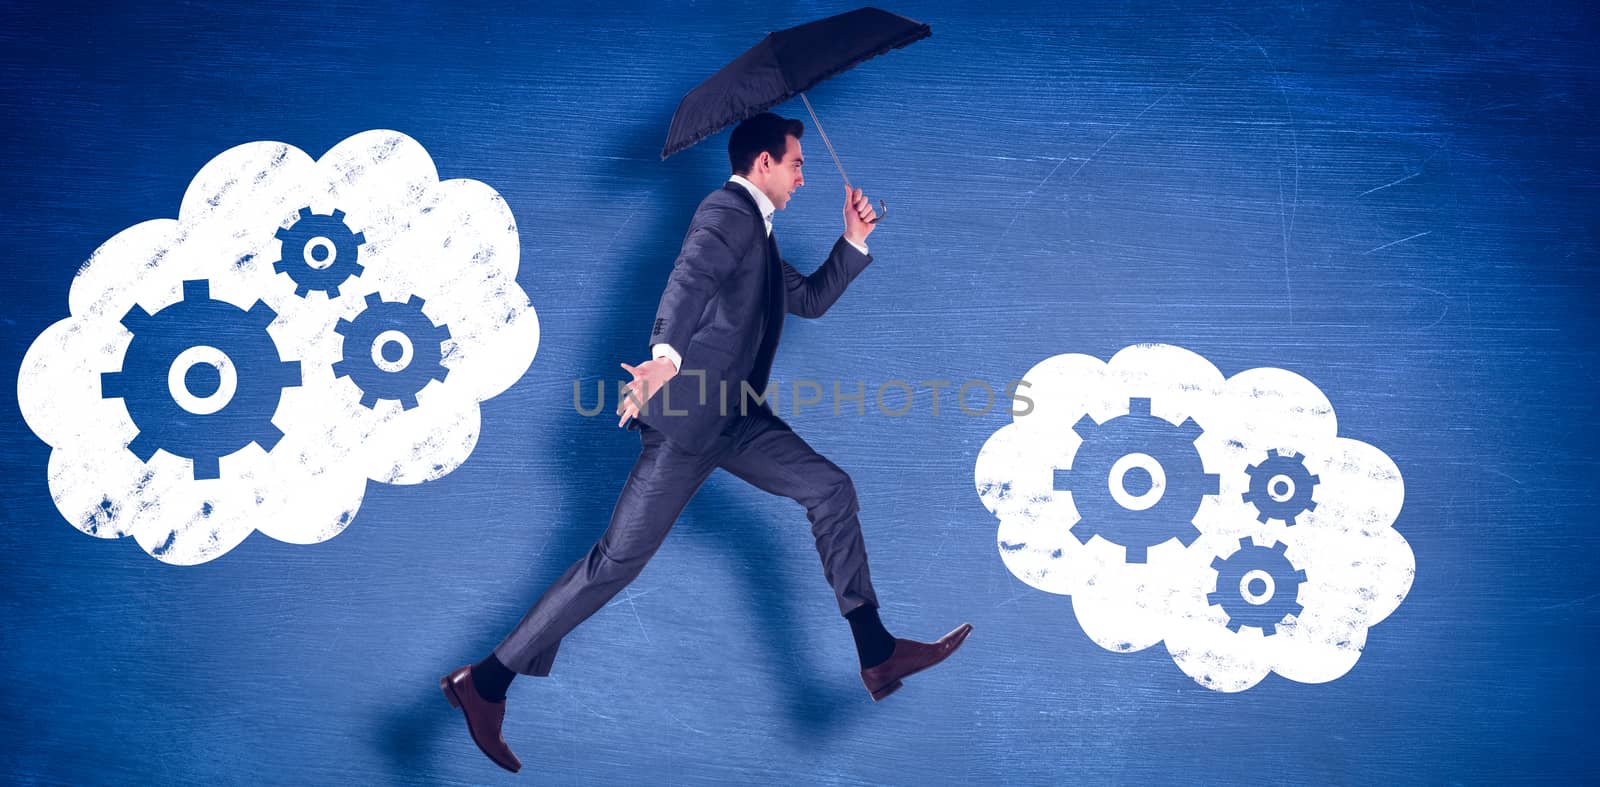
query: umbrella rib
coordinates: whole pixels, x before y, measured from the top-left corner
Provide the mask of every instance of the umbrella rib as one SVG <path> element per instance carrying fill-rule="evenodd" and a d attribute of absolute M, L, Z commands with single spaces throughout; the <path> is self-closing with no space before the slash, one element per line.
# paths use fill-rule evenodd
<path fill-rule="evenodd" d="M 850 187 L 850 182 L 832 145 L 803 90 L 799 94 L 818 132 L 826 146 L 847 187 Z"/>

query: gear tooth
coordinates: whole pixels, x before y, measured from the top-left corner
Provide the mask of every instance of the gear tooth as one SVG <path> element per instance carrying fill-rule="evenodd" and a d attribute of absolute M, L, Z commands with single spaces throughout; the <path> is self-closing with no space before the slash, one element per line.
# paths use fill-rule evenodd
<path fill-rule="evenodd" d="M 220 477 L 220 469 L 219 458 L 214 455 L 206 455 L 193 458 L 193 480 L 205 480 L 216 479 Z"/>
<path fill-rule="evenodd" d="M 1087 437 L 1084 431 L 1079 430 L 1092 429 L 1100 425 L 1092 417 L 1086 414 L 1073 425 L 1072 430 L 1077 433 L 1081 437 Z"/>
<path fill-rule="evenodd" d="M 1286 613 L 1286 617 L 1291 615 L 1297 618 L 1304 612 L 1304 606 L 1297 602 L 1292 604 L 1292 606 Z"/>
<path fill-rule="evenodd" d="M 1218 556 L 1213 558 L 1211 564 L 1211 568 L 1219 572 L 1224 568 L 1226 562 L 1222 557 Z"/>
<path fill-rule="evenodd" d="M 1297 461 L 1302 461 L 1304 457 L 1303 458 L 1303 454 L 1298 451 L 1294 451 L 1290 457 L 1290 459 Z"/>
<path fill-rule="evenodd" d="M 142 306 L 135 304 L 125 313 L 120 322 L 125 328 L 136 335 L 148 327 L 151 316 Z"/>
<path fill-rule="evenodd" d="M 351 272 L 345 281 L 347 281 L 351 278 L 359 276 L 363 274 L 365 270 L 364 266 L 358 262 L 353 262 L 349 265 Z"/>
<path fill-rule="evenodd" d="M 1223 606 L 1222 593 L 1214 591 L 1207 594 L 1207 601 L 1209 605 Z"/>
<path fill-rule="evenodd" d="M 287 260 L 281 259 L 272 264 L 272 266 L 274 271 L 279 274 L 289 274 L 289 264 Z"/>
<path fill-rule="evenodd" d="M 1318 505 L 1316 501 L 1312 500 L 1307 500 L 1304 507 L 1306 512 L 1315 511 Z"/>
<path fill-rule="evenodd" d="M 1180 532 L 1174 536 L 1183 546 L 1187 547 L 1192 545 L 1198 538 L 1202 532 L 1190 522 L 1186 529 L 1180 529 Z"/>
<path fill-rule="evenodd" d="M 1213 473 L 1207 473 L 1202 475 L 1200 485 L 1203 495 L 1220 495 L 1220 475 Z"/>
<path fill-rule="evenodd" d="M 1293 527 L 1296 523 L 1296 514 L 1287 514 L 1283 516 L 1283 520 L 1286 527 Z"/>
<path fill-rule="evenodd" d="M 274 321 L 278 316 L 275 310 L 274 310 L 263 301 L 258 300 L 249 308 L 248 313 L 251 318 L 259 327 L 264 329 Z"/>
<path fill-rule="evenodd" d="M 205 279 L 198 279 L 194 280 L 186 280 L 182 282 L 183 300 L 188 301 L 204 301 L 210 299 L 210 290 L 209 281 Z"/>
<path fill-rule="evenodd" d="M 100 374 L 101 390 L 101 397 L 105 399 L 124 398 L 124 386 L 126 382 L 122 372 L 105 372 Z"/>
<path fill-rule="evenodd" d="M 336 220 L 342 221 L 346 215 L 343 210 L 335 208 L 331 214 L 331 217 Z"/>
<path fill-rule="evenodd" d="M 412 293 L 407 300 L 407 305 L 420 311 L 425 305 L 425 300 L 418 295 Z"/>
<path fill-rule="evenodd" d="M 295 292 L 297 297 L 303 298 L 308 297 L 311 288 L 307 285 L 298 285 Z"/>
<path fill-rule="evenodd" d="M 304 382 L 303 369 L 301 362 L 297 360 L 291 360 L 289 361 L 281 361 L 279 365 L 279 372 L 283 379 L 291 381 L 282 383 L 282 387 L 300 387 Z"/>
<path fill-rule="evenodd" d="M 284 433 L 274 425 L 269 422 L 264 427 L 261 434 L 257 436 L 255 442 L 266 452 L 270 453 L 283 437 Z"/>
<path fill-rule="evenodd" d="M 445 381 L 449 373 L 450 369 L 439 365 L 432 373 L 432 379 L 441 383 Z"/>
<path fill-rule="evenodd" d="M 343 336 L 347 335 L 346 332 L 348 328 L 353 326 L 354 322 L 345 318 L 341 318 L 335 325 L 333 328 L 334 333 Z"/>
<path fill-rule="evenodd" d="M 151 438 L 148 432 L 140 431 L 128 445 L 128 449 L 143 462 L 148 462 L 158 448 L 155 440 Z"/>
<path fill-rule="evenodd" d="M 1054 477 L 1052 487 L 1053 491 L 1069 491 L 1071 487 L 1071 470 L 1057 468 L 1052 471 Z"/>
<path fill-rule="evenodd" d="M 1259 498 L 1254 489 L 1248 490 L 1241 494 L 1242 501 L 1256 506 L 1259 511 L 1260 507 L 1258 502 Z"/>
<path fill-rule="evenodd" d="M 435 341 L 441 346 L 447 341 L 453 339 L 453 335 L 448 326 L 441 325 L 435 327 L 434 333 Z"/>
<path fill-rule="evenodd" d="M 417 407 L 418 405 L 415 395 L 405 395 L 400 398 L 400 400 L 403 410 L 408 410 Z"/>
<path fill-rule="evenodd" d="M 282 241 L 287 240 L 293 233 L 290 228 L 279 227 L 274 234 L 274 237 Z"/>
<path fill-rule="evenodd" d="M 1280 555 L 1285 555 L 1287 550 L 1288 545 L 1286 541 L 1279 539 L 1270 549 L 1274 552 Z"/>
<path fill-rule="evenodd" d="M 1129 415 L 1138 415 L 1147 416 L 1151 414 L 1151 399 L 1146 397 L 1136 397 L 1129 400 Z"/>
<path fill-rule="evenodd" d="M 1246 473 L 1253 478 L 1254 478 L 1266 471 L 1263 465 L 1249 465 L 1246 469 Z"/>
<path fill-rule="evenodd" d="M 1305 479 L 1309 484 L 1314 485 L 1320 484 L 1320 479 L 1319 475 L 1311 474 Z"/>
<path fill-rule="evenodd" d="M 1126 554 L 1125 562 L 1131 564 L 1146 564 L 1148 559 L 1147 552 L 1147 546 L 1134 544 L 1125 546 Z"/>
<path fill-rule="evenodd" d="M 1188 417 L 1179 427 L 1180 432 L 1192 442 L 1198 439 L 1204 434 L 1204 430 L 1192 417 Z"/>
<path fill-rule="evenodd" d="M 301 219 L 309 218 L 315 215 L 310 207 L 306 206 L 301 208 L 298 214 Z"/>
<path fill-rule="evenodd" d="M 1242 623 L 1234 620 L 1231 620 L 1226 624 L 1230 631 L 1239 632 L 1242 625 Z"/>
<path fill-rule="evenodd" d="M 1270 518 L 1268 514 L 1264 511 L 1260 511 L 1260 512 L 1256 520 L 1261 523 L 1266 523 Z M 1259 504 L 1258 507 L 1258 512 L 1260 509 Z"/>
<path fill-rule="evenodd" d="M 358 245 L 366 243 L 364 232 L 355 232 L 352 236 L 353 241 Z"/>
<path fill-rule="evenodd" d="M 1278 449 L 1274 448 L 1268 450 L 1268 459 L 1281 457 L 1280 456 Z"/>
<path fill-rule="evenodd" d="M 375 292 L 368 294 L 365 298 L 365 302 L 368 308 L 381 305 L 383 302 L 379 293 Z"/>
<path fill-rule="evenodd" d="M 345 361 L 341 360 L 332 364 L 332 370 L 335 375 L 335 379 L 349 376 L 348 366 Z"/>
<path fill-rule="evenodd" d="M 1081 544 L 1087 544 L 1095 535 L 1087 525 L 1085 520 L 1081 520 L 1070 528 L 1069 531 Z"/>
<path fill-rule="evenodd" d="M 374 409 L 377 402 L 377 398 L 375 394 L 369 392 L 363 391 L 363 395 L 360 401 L 361 404 L 369 409 Z"/>

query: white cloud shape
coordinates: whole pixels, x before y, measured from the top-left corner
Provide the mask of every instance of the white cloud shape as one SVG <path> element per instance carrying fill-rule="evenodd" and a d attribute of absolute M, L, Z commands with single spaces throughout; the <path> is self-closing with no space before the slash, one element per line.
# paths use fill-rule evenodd
<path fill-rule="evenodd" d="M 1392 613 L 1409 592 L 1416 569 L 1410 544 L 1392 527 L 1405 497 L 1401 473 L 1386 454 L 1366 443 L 1338 436 L 1334 408 L 1308 379 L 1278 368 L 1256 368 L 1226 378 L 1206 358 L 1176 346 L 1157 344 L 1126 347 L 1107 362 L 1078 353 L 1050 357 L 1027 372 L 1021 393 L 1034 403 L 987 440 L 976 461 L 975 482 L 984 505 L 999 519 L 998 541 L 1003 562 L 1019 580 L 1046 592 L 1071 596 L 1078 623 L 1094 642 L 1114 652 L 1135 652 L 1163 642 L 1179 669 L 1207 688 L 1228 693 L 1249 689 L 1271 672 L 1305 684 L 1332 681 L 1349 671 L 1360 656 L 1369 629 Z M 1102 485 L 1121 500 L 1097 508 L 1110 522 L 1082 522 L 1072 489 L 1059 489 L 1056 470 L 1071 470 L 1085 438 L 1073 429 L 1083 417 L 1086 434 L 1130 412 L 1130 402 L 1148 399 L 1150 413 L 1176 430 L 1190 418 L 1202 430 L 1192 442 L 1205 474 L 1216 474 L 1216 493 L 1197 496 L 1192 520 L 1170 522 L 1176 537 L 1150 547 L 1140 563 L 1105 533 L 1117 534 L 1115 514 L 1160 498 L 1159 469 L 1132 483 L 1121 469 L 1081 480 Z M 1261 466 L 1275 454 L 1298 459 L 1316 482 L 1299 475 L 1300 487 L 1313 486 L 1309 502 L 1294 492 L 1294 473 L 1258 473 L 1260 486 L 1269 486 L 1271 517 L 1252 500 L 1250 467 Z M 1227 569 L 1224 562 L 1245 548 L 1267 568 L 1250 573 Z M 1109 455 L 1143 456 L 1136 440 L 1114 447 Z M 1260 618 L 1288 609 L 1276 627 Z M 1103 491 L 1080 486 L 1085 496 Z"/>
<path fill-rule="evenodd" d="M 418 142 L 399 132 L 375 129 L 344 139 L 319 160 L 286 143 L 255 141 L 224 151 L 201 168 L 185 192 L 177 218 L 141 222 L 108 239 L 79 270 L 69 293 L 70 314 L 35 339 L 22 362 L 17 395 L 29 428 L 53 448 L 47 468 L 57 510 L 77 529 L 102 538 L 132 537 L 148 553 L 171 564 L 198 564 L 225 554 L 256 529 L 280 541 L 304 544 L 328 540 L 353 522 L 369 481 L 411 485 L 445 476 L 465 461 L 479 439 L 480 403 L 509 388 L 529 368 L 539 341 L 538 317 L 516 279 L 520 250 L 515 220 L 501 196 L 483 182 L 461 179 L 440 181 L 430 155 Z M 123 321 L 175 330 L 186 346 L 226 346 L 247 331 L 235 325 L 162 323 L 161 311 L 185 300 L 185 282 L 206 281 L 210 298 L 248 311 L 258 300 L 277 315 L 265 329 L 282 361 L 299 363 L 266 423 L 255 429 L 272 446 L 252 443 L 217 460 L 216 479 L 184 457 L 159 449 L 144 462 L 128 446 L 143 431 L 154 446 L 181 423 L 136 423 L 129 404 L 142 397 L 171 396 L 192 413 L 206 410 L 184 386 L 186 363 L 210 363 L 220 386 L 235 378 L 240 391 L 260 382 L 245 361 L 206 351 L 191 352 L 188 361 L 123 365 L 136 338 Z M 417 303 L 429 323 L 449 329 L 433 361 L 434 374 L 409 402 L 364 396 L 356 374 L 335 375 L 334 365 L 349 356 L 405 372 L 397 363 L 431 361 L 424 338 L 400 331 L 359 347 L 341 334 L 367 307 L 380 300 Z M 325 217 L 340 211 L 349 231 L 362 233 L 359 276 L 327 290 L 299 291 L 293 272 L 274 270 L 280 257 L 304 272 L 351 253 L 320 236 L 307 243 L 280 241 L 278 232 L 294 227 L 306 208 Z M 219 391 L 210 405 L 233 402 Z M 156 317 L 140 323 L 138 309 Z"/>

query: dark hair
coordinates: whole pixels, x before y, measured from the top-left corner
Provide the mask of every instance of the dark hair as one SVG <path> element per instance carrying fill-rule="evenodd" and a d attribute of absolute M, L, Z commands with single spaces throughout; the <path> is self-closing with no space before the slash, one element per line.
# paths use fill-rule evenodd
<path fill-rule="evenodd" d="M 764 112 L 742 121 L 731 134 L 728 149 L 729 158 L 733 173 L 742 175 L 748 173 L 761 152 L 768 152 L 775 161 L 781 161 L 787 149 L 787 136 L 799 138 L 803 135 L 804 127 L 801 120 L 783 118 L 773 113 Z"/>

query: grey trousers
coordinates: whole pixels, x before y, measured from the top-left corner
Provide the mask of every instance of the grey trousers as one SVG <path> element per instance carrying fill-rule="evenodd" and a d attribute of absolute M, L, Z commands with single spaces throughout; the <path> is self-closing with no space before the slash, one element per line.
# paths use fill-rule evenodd
<path fill-rule="evenodd" d="M 863 605 L 878 607 L 857 514 L 859 506 L 852 482 L 846 473 L 811 448 L 780 419 L 762 410 L 737 419 L 705 454 L 686 453 L 666 441 L 658 431 L 645 426 L 640 429 L 642 448 L 613 510 L 609 527 L 597 544 L 554 582 L 493 652 L 509 668 L 521 674 L 547 676 L 562 637 L 601 608 L 640 574 L 648 560 L 654 555 L 692 496 L 718 466 L 766 492 L 795 500 L 805 508 L 827 580 L 834 589 L 841 615 Z"/>

